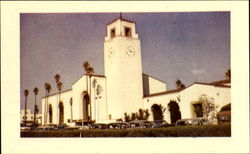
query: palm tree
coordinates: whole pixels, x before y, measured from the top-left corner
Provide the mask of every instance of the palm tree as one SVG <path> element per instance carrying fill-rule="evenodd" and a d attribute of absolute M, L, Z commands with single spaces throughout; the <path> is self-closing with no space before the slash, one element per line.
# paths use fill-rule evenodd
<path fill-rule="evenodd" d="M 39 91 L 39 90 L 36 86 L 33 90 L 33 91 L 35 95 L 35 99 L 34 112 L 34 125 L 36 125 L 36 120 L 37 108 L 36 101 L 36 97 Z"/>
<path fill-rule="evenodd" d="M 29 91 L 26 89 L 24 90 L 25 100 L 25 125 L 26 127 L 27 119 L 27 114 L 26 116 L 27 112 L 27 96 L 29 95 Z"/>
<path fill-rule="evenodd" d="M 38 105 L 35 105 L 35 113 L 38 114 L 39 112 Z M 38 116 L 38 118 L 39 118 L 39 117 Z M 37 124 L 38 124 L 38 123 L 37 122 Z"/>
<path fill-rule="evenodd" d="M 83 63 L 83 67 L 85 72 L 87 76 L 86 77 L 86 86 L 87 92 L 90 96 L 91 97 L 91 77 L 94 72 L 94 70 L 90 65 L 88 61 L 86 61 Z M 90 79 L 90 94 L 88 91 L 88 75 Z M 91 116 L 92 115 L 91 112 L 91 98 L 90 98 L 89 102 L 90 106 L 90 121 L 92 119 Z"/>
<path fill-rule="evenodd" d="M 87 61 L 86 60 L 83 64 L 84 72 L 85 70 L 86 75 L 88 75 L 88 70 L 90 66 L 89 62 Z M 86 87 L 88 93 L 88 79 L 86 76 Z"/>
<path fill-rule="evenodd" d="M 72 112 L 73 114 L 72 109 L 73 101 L 71 97 L 70 99 L 70 103 L 71 111 L 71 123 L 73 120 L 73 115 Z"/>
<path fill-rule="evenodd" d="M 176 88 L 179 89 L 181 85 L 181 81 L 178 79 L 176 82 Z"/>
<path fill-rule="evenodd" d="M 225 71 L 225 75 L 226 79 L 230 80 L 231 78 L 231 69 L 228 69 L 226 73 Z"/>
<path fill-rule="evenodd" d="M 58 112 L 59 114 L 59 110 L 60 98 L 60 94 L 62 89 L 63 83 L 61 82 L 61 78 L 59 74 L 56 74 L 54 78 L 55 78 L 57 85 L 57 86 L 59 93 L 58 92 L 59 97 L 58 106 Z M 58 116 L 59 119 L 61 117 Z M 58 118 L 59 123 L 60 121 Z"/>
<path fill-rule="evenodd" d="M 176 82 L 176 88 L 179 89 L 184 89 L 185 87 L 185 85 L 178 79 Z"/>
<path fill-rule="evenodd" d="M 45 113 L 44 118 L 45 116 L 44 120 L 44 124 L 48 123 L 47 122 L 47 107 L 49 94 L 51 90 L 51 85 L 49 83 L 45 83 L 44 85 L 45 91 L 46 89 L 45 100 L 45 111 L 44 115 Z"/>

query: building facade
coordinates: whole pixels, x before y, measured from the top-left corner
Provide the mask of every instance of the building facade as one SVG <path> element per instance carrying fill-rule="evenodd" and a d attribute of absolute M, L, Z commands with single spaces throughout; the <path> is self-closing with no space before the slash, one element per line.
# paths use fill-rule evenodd
<path fill-rule="evenodd" d="M 139 109 L 148 109 L 150 112 L 149 120 L 153 120 L 151 109 L 153 104 L 160 104 L 167 109 L 164 114 L 165 120 L 170 123 L 174 121 L 171 109 L 169 109 L 169 103 L 176 103 L 178 106 L 181 114 L 181 118 L 186 118 L 195 117 L 194 111 L 194 107 L 198 100 L 201 94 L 205 94 L 215 99 L 215 101 L 220 107 L 231 102 L 230 85 L 230 81 L 224 81 L 209 83 L 195 83 L 184 89 L 168 90 L 166 88 L 166 83 L 147 75 L 142 72 L 141 54 L 141 48 L 139 35 L 136 32 L 136 26 L 135 22 L 126 20 L 121 18 L 118 18 L 107 25 L 107 35 L 104 39 L 104 69 L 105 75 L 84 75 L 77 80 L 72 86 L 72 88 L 59 94 L 53 94 L 47 97 L 42 98 L 42 106 L 43 124 L 69 124 L 91 120 L 93 120 L 98 123 L 102 122 L 106 123 L 115 121 L 118 119 L 123 119 L 125 112 L 129 114 L 134 112 L 138 112 Z"/>
<path fill-rule="evenodd" d="M 26 118 L 27 116 L 26 121 L 26 125 L 29 126 L 33 125 L 34 123 L 34 114 L 33 112 L 32 114 L 30 109 L 27 109 L 26 112 Z M 25 109 L 22 109 L 20 115 L 21 119 L 20 120 L 20 124 L 23 125 L 25 124 Z M 42 114 L 36 114 L 36 122 L 38 125 L 42 124 Z"/>

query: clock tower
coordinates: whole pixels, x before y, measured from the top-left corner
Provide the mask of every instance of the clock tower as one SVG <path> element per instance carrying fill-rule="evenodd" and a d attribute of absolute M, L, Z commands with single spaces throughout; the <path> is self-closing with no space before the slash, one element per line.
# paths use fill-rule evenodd
<path fill-rule="evenodd" d="M 104 48 L 104 62 L 107 90 L 107 99 L 108 119 L 113 120 L 121 118 L 124 118 L 124 114 L 125 112 L 129 114 L 133 112 L 138 112 L 138 108 L 142 108 L 142 96 L 143 98 L 142 80 L 141 52 L 140 41 L 138 35 L 135 28 L 135 22 L 126 20 L 120 17 L 107 25 L 107 36 L 105 37 Z"/>

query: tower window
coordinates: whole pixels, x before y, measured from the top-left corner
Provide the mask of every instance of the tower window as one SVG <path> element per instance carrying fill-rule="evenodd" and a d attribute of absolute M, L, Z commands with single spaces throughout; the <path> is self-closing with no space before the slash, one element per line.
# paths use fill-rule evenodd
<path fill-rule="evenodd" d="M 114 28 L 112 29 L 111 30 L 111 38 L 115 37 L 115 28 Z"/>
<path fill-rule="evenodd" d="M 131 28 L 127 27 L 125 27 L 125 36 L 127 37 L 131 37 Z"/>
<path fill-rule="evenodd" d="M 111 114 L 109 114 L 109 120 L 113 119 L 112 118 Z"/>

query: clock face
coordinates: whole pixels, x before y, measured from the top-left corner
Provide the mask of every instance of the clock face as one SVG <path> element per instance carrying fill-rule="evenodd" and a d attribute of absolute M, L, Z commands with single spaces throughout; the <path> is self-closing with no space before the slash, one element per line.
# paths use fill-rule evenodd
<path fill-rule="evenodd" d="M 134 56 L 135 54 L 135 48 L 132 46 L 128 46 L 126 49 L 126 54 L 129 56 Z"/>
<path fill-rule="evenodd" d="M 115 55 L 115 51 L 113 47 L 110 47 L 109 50 L 109 57 L 111 58 L 113 58 L 111 57 Z"/>

